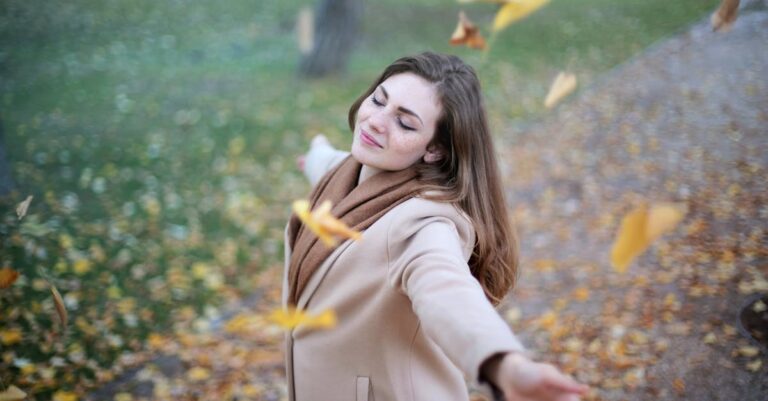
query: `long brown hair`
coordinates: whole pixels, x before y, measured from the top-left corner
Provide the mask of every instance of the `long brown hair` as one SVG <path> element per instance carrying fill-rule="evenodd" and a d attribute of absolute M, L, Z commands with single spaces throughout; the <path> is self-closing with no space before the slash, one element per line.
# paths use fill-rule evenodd
<path fill-rule="evenodd" d="M 378 78 L 350 107 L 348 118 L 350 129 L 354 130 L 358 110 L 363 101 L 370 96 L 381 83 L 391 76 L 407 72 L 413 73 L 434 84 L 442 106 L 442 112 L 438 120 L 434 137 L 429 146 L 436 147 L 442 151 L 444 157 L 437 163 L 419 162 L 420 179 L 425 185 L 425 190 L 437 189 L 441 195 L 429 197 L 435 200 L 456 203 L 472 220 L 476 233 L 476 241 L 474 251 L 469 263 L 472 274 L 480 283 L 488 299 L 496 306 L 516 282 L 518 267 L 518 246 L 516 233 L 510 219 L 504 198 L 498 165 L 482 98 L 480 84 L 474 69 L 455 56 L 425 52 L 417 55 L 400 58 L 386 68 Z"/>

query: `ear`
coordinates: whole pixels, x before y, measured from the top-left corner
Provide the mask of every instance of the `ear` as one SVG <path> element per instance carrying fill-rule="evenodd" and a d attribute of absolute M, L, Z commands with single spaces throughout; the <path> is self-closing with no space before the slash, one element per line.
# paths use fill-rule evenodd
<path fill-rule="evenodd" d="M 441 149 L 437 146 L 433 146 L 428 148 L 423 158 L 425 163 L 435 163 L 443 159 L 444 155 Z"/>

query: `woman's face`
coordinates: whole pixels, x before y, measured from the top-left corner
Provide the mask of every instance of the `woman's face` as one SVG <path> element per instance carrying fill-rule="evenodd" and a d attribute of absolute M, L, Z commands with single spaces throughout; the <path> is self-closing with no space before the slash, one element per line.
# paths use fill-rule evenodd
<path fill-rule="evenodd" d="M 427 146 L 433 138 L 437 122 L 442 109 L 434 85 L 414 73 L 401 73 L 392 76 L 381 83 L 368 98 L 364 100 L 358 109 L 352 146 L 352 154 L 359 163 L 376 169 L 392 171 L 402 170 L 411 166 L 423 158 L 430 163 L 435 156 L 432 151 L 427 152 Z"/>

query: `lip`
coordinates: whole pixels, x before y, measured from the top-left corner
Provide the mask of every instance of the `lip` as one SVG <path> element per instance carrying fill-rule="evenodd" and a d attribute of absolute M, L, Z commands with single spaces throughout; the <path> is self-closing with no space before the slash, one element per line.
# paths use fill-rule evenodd
<path fill-rule="evenodd" d="M 370 135 L 363 130 L 361 128 L 361 132 L 360 135 L 361 141 L 370 146 L 378 147 L 379 148 L 383 148 L 383 146 L 378 142 Z"/>

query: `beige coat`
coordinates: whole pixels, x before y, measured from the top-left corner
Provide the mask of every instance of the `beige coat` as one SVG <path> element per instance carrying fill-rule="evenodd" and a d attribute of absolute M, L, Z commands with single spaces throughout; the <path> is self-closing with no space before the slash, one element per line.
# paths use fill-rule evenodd
<path fill-rule="evenodd" d="M 299 327 L 286 334 L 286 363 L 289 398 L 296 401 L 414 401 L 419 400 L 468 401 L 465 379 L 477 380 L 481 363 L 496 352 L 524 350 L 509 328 L 486 299 L 480 285 L 471 275 L 467 264 L 474 242 L 472 223 L 453 205 L 415 198 L 397 206 L 364 231 L 362 240 L 343 242 L 313 274 L 297 305 L 311 314 L 333 308 L 337 315 L 339 325 L 329 330 L 315 330 Z M 335 150 L 321 155 L 308 155 L 307 166 L 314 169 L 313 185 L 321 175 L 346 155 Z M 283 281 L 283 304 L 287 299 L 287 273 Z M 286 245 L 286 272 L 291 249 Z"/>

